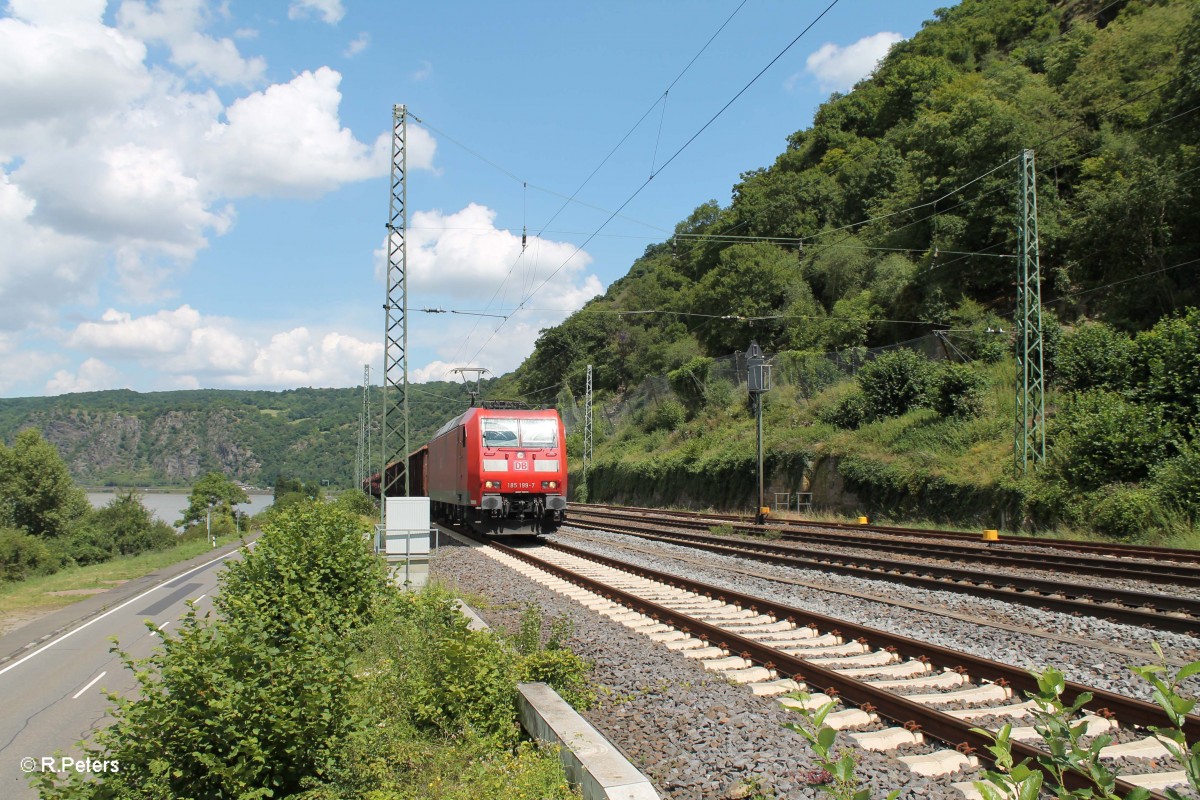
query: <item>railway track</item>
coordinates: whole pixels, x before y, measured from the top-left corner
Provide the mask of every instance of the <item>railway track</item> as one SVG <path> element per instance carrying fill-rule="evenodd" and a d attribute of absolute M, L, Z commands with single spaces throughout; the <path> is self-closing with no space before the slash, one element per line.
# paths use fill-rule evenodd
<path fill-rule="evenodd" d="M 1035 678 L 1022 669 L 970 654 L 819 614 L 551 542 L 516 548 L 490 541 L 485 552 L 541 584 L 692 658 L 759 695 L 776 695 L 784 706 L 810 708 L 833 700 L 841 707 L 825 719 L 865 749 L 916 751 L 896 758 L 917 774 L 931 775 L 955 772 L 969 778 L 991 741 L 973 728 L 1014 723 L 1013 751 L 1017 759 L 1039 756 L 1038 736 L 1029 723 L 1031 703 L 1018 701 L 1021 693 L 1038 690 Z M 1086 691 L 1094 696 L 1079 720 L 1090 735 L 1113 734 L 1120 740 L 1101 751 L 1101 759 L 1134 759 L 1137 774 L 1123 774 L 1116 789 L 1123 795 L 1139 786 L 1155 791 L 1187 782 L 1179 766 L 1163 770 L 1165 748 L 1144 730 L 1148 726 L 1170 726 L 1165 714 L 1154 704 L 1112 692 L 1067 682 L 1062 696 L 1069 702 Z M 1200 740 L 1200 717 L 1188 716 L 1183 727 L 1190 741 Z M 970 779 L 954 785 L 968 797 L 975 792 Z M 1072 789 L 1090 785 L 1085 777 L 1074 776 Z"/>
<path fill-rule="evenodd" d="M 1153 661 L 1157 656 L 1149 649 L 1128 648 L 1088 637 L 1059 633 L 1037 624 L 1023 622 L 1010 616 L 973 614 L 963 609 L 928 603 L 912 602 L 898 598 L 894 592 L 882 591 L 870 592 L 858 591 L 835 581 L 807 580 L 792 576 L 786 576 L 775 570 L 765 572 L 750 565 L 739 567 L 723 561 L 720 567 L 722 573 L 766 581 L 787 587 L 805 588 L 878 604 L 892 608 L 902 608 L 972 624 L 979 627 L 997 629 L 1095 650 L 1117 659 L 1141 663 Z M 631 540 L 617 545 L 621 552 L 643 557 L 658 558 L 663 554 L 651 542 L 641 543 Z M 615 545 L 612 539 L 592 536 L 580 529 L 555 537 L 602 548 Z M 678 554 L 672 556 L 672 561 L 680 563 L 680 569 L 696 568 L 708 570 L 714 567 L 713 560 L 699 553 L 694 557 Z M 1200 648 L 1180 651 L 1179 655 L 1166 655 L 1165 660 L 1168 666 L 1181 667 L 1200 657 Z"/>
<path fill-rule="evenodd" d="M 716 524 L 731 524 L 737 529 L 761 535 L 765 530 L 777 530 L 785 537 L 823 532 L 832 537 L 831 542 L 841 537 L 878 544 L 888 542 L 883 536 L 915 538 L 926 544 L 936 541 L 966 545 L 970 551 L 1010 549 L 1017 551 L 1035 550 L 1042 556 L 1061 554 L 1065 558 L 1054 563 L 1070 568 L 1075 555 L 1109 557 L 1159 563 L 1167 571 L 1173 566 L 1182 574 L 1200 574 L 1200 551 L 1135 545 L 1076 541 L 1014 536 L 995 543 L 980 545 L 980 531 L 959 531 L 811 520 L 771 519 L 764 525 L 747 524 L 745 515 L 658 509 L 617 505 L 571 503 L 571 513 L 605 513 L 635 517 L 671 518 L 680 522 L 693 521 L 696 527 L 706 527 Z M 1078 560 L 1081 565 L 1111 563 L 1110 558 Z"/>
<path fill-rule="evenodd" d="M 1179 595 L 1122 588 L 1095 580 L 1075 582 L 1044 576 L 1031 577 L 922 561 L 907 561 L 859 553 L 833 552 L 819 542 L 772 543 L 756 537 L 752 540 L 736 540 L 729 537 L 679 531 L 675 516 L 652 517 L 641 511 L 637 517 L 577 510 L 570 516 L 570 524 L 579 528 L 617 532 L 655 541 L 663 541 L 777 565 L 819 570 L 993 599 L 1050 610 L 1193 636 L 1200 635 L 1200 600 Z M 871 550 L 882 549 L 882 545 L 870 543 Z"/>

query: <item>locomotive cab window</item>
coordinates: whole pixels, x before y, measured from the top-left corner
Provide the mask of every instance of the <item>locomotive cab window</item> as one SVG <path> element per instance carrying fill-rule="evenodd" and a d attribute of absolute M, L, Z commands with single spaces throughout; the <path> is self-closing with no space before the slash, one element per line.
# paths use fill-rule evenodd
<path fill-rule="evenodd" d="M 523 419 L 520 424 L 521 440 L 521 446 L 528 448 L 552 448 L 557 446 L 557 420 L 551 419 Z"/>
<path fill-rule="evenodd" d="M 481 420 L 483 446 L 487 448 L 517 447 L 519 443 L 519 422 L 514 419 L 485 418 Z"/>

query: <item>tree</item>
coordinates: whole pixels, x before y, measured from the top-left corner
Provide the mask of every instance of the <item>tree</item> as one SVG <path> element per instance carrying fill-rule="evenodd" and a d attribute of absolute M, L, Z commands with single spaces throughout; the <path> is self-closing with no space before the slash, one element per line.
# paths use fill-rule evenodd
<path fill-rule="evenodd" d="M 1200 421 L 1200 309 L 1190 308 L 1180 314 L 1162 319 L 1150 330 L 1139 334 L 1136 340 L 1136 383 L 1140 399 L 1149 403 L 1160 405 L 1168 418 L 1186 426 L 1196 426 Z"/>
<path fill-rule="evenodd" d="M 146 508 L 137 492 L 131 490 L 120 493 L 104 507 L 95 511 L 92 516 L 92 524 L 105 540 L 111 541 L 116 551 L 126 556 L 148 550 L 161 549 L 173 545 L 176 540 L 175 532 L 166 524 L 153 518 L 152 513 Z"/>
<path fill-rule="evenodd" d="M 1072 394 L 1054 419 L 1049 432 L 1052 446 L 1049 463 L 1053 473 L 1062 476 L 1073 486 L 1087 490 L 1098 489 L 1109 484 L 1139 482 L 1147 478 L 1152 468 L 1170 455 L 1170 443 L 1175 437 L 1171 425 L 1164 418 L 1162 406 L 1131 402 L 1116 392 L 1097 392 Z"/>
<path fill-rule="evenodd" d="M 778 350 L 784 343 L 786 323 L 777 317 L 787 304 L 792 284 L 801 283 L 794 256 L 771 243 L 734 244 L 721 252 L 717 268 L 707 273 L 694 288 L 692 305 L 695 309 L 714 316 L 698 333 L 711 354 L 722 354 L 745 349 L 753 337 L 766 350 Z M 749 321 L 757 317 L 752 330 Z"/>
<path fill-rule="evenodd" d="M 215 621 L 198 617 L 193 608 L 145 661 L 120 654 L 139 682 L 136 700 L 115 696 L 114 725 L 105 728 L 88 749 L 89 756 L 140 766 L 81 779 L 80 773 L 70 773 L 60 786 L 52 772 L 45 775 L 42 796 L 82 798 L 251 797 L 293 797 L 326 776 L 336 748 L 360 726 L 361 714 L 351 703 L 353 689 L 360 681 L 352 670 L 353 634 L 376 618 L 390 592 L 383 564 L 370 550 L 361 520 L 327 504 L 312 503 L 294 508 L 265 527 L 259 545 L 222 576 Z M 225 478 L 212 472 L 197 483 L 193 496 L 204 486 L 216 490 Z"/>
<path fill-rule="evenodd" d="M 211 509 L 212 514 L 233 518 L 235 505 L 250 501 L 245 491 L 223 474 L 216 472 L 209 472 L 195 483 L 189 498 L 189 504 L 182 519 L 177 524 L 185 526 L 203 521 Z"/>
<path fill-rule="evenodd" d="M 378 517 L 379 509 L 375 500 L 369 495 L 356 489 L 342 492 L 333 502 L 336 507 L 351 514 L 366 516 Z"/>
<path fill-rule="evenodd" d="M 933 406 L 941 416 L 961 419 L 977 417 L 982 413 L 987 383 L 984 377 L 966 364 L 955 364 L 951 363 L 944 366 L 935 377 L 933 383 Z"/>
<path fill-rule="evenodd" d="M 926 358 L 910 350 L 897 350 L 883 354 L 863 365 L 856 377 L 865 398 L 868 418 L 879 418 L 902 415 L 927 403 L 933 377 L 932 365 Z"/>
<path fill-rule="evenodd" d="M 1058 382 L 1065 389 L 1073 391 L 1084 391 L 1092 389 L 1123 391 L 1129 388 L 1132 377 L 1131 370 L 1135 349 L 1134 342 L 1126 335 L 1101 322 L 1084 324 L 1063 340 L 1057 371 Z"/>
<path fill-rule="evenodd" d="M 18 433 L 11 449 L 0 444 L 0 525 L 12 525 L 34 535 L 55 537 L 64 535 L 89 511 L 85 493 L 75 485 L 66 466 L 55 447 L 44 439 L 38 429 L 30 428 Z"/>

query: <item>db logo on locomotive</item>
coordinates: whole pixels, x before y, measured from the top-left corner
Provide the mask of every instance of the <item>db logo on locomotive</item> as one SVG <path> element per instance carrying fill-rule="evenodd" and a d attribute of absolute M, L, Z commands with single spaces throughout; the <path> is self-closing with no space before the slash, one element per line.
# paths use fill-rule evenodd
<path fill-rule="evenodd" d="M 529 461 L 513 461 L 512 464 L 512 469 L 515 471 L 529 471 Z"/>

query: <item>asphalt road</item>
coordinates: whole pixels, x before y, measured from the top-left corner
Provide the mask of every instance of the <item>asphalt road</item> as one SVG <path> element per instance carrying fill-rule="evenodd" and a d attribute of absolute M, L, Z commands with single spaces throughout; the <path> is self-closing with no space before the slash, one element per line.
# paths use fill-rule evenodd
<path fill-rule="evenodd" d="M 133 676 L 110 649 L 114 635 L 123 649 L 137 659 L 149 655 L 161 638 L 145 626 L 146 619 L 167 632 L 187 612 L 187 601 L 193 601 L 200 617 L 211 610 L 219 573 L 227 559 L 239 557 L 240 545 L 235 544 L 127 583 L 118 588 L 90 598 L 0 637 L 0 744 L 0 798 L 32 798 L 38 795 L 28 786 L 28 771 L 52 766 L 56 771 L 79 766 L 63 763 L 63 757 L 79 759 L 82 753 L 77 743 L 111 722 L 106 691 L 128 694 L 135 686 Z M 138 769 L 138 765 L 120 765 L 120 770 Z"/>

